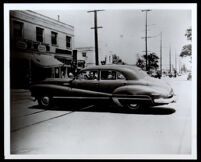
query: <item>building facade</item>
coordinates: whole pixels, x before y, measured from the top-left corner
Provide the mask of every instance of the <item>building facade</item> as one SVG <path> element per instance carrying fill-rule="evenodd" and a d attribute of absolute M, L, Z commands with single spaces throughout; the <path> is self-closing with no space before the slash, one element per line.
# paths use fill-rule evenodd
<path fill-rule="evenodd" d="M 62 77 L 66 77 L 71 69 L 71 65 L 73 57 L 74 37 L 74 27 L 54 19 L 45 16 L 32 11 L 24 10 L 10 11 L 10 58 L 11 66 L 11 86 L 15 88 L 20 87 L 24 85 L 29 85 L 35 82 L 37 82 L 45 78 L 50 77 L 57 78 Z"/>
<path fill-rule="evenodd" d="M 76 51 L 77 49 L 77 68 L 80 69 L 84 68 L 85 67 L 94 66 L 95 64 L 95 52 L 94 47 L 78 47 L 80 48 L 75 48 Z"/>

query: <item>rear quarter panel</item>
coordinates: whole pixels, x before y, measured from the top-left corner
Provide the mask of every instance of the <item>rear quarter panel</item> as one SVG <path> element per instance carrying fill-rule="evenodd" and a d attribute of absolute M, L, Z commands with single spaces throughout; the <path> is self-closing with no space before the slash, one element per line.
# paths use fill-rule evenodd
<path fill-rule="evenodd" d="M 150 96 L 154 95 L 155 91 L 152 88 L 145 85 L 126 85 L 128 86 L 123 86 L 118 88 L 114 90 L 113 94 L 120 94 L 135 95 L 146 95 Z"/>

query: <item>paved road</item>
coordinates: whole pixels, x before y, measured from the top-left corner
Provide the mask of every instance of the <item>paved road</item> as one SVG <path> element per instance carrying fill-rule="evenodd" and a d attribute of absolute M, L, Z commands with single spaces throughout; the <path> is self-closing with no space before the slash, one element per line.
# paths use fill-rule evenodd
<path fill-rule="evenodd" d="M 84 155 L 88 157 L 93 156 L 98 157 L 104 154 L 105 157 L 109 156 L 117 157 L 127 153 L 127 156 L 135 154 L 162 154 L 171 155 L 169 154 L 187 155 L 191 154 L 191 121 L 191 81 L 183 81 L 175 80 L 171 82 L 177 96 L 177 103 L 173 103 L 165 106 L 160 106 L 152 108 L 148 111 L 143 113 L 117 113 L 114 106 L 97 107 L 93 105 L 74 105 L 70 107 L 57 107 L 56 109 L 44 110 L 37 106 L 37 102 L 33 102 L 28 91 L 12 91 L 11 128 L 11 154 L 22 154 L 26 155 L 31 154 L 37 155 L 40 154 L 44 155 L 49 154 L 53 155 L 62 154 L 70 157 L 73 156 L 78 157 Z"/>

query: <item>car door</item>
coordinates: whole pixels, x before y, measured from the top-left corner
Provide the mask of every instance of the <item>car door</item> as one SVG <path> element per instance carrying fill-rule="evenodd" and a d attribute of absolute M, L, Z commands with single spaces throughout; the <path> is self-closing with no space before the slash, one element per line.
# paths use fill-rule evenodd
<path fill-rule="evenodd" d="M 121 72 L 113 70 L 102 70 L 100 71 L 100 75 L 99 88 L 101 92 L 104 92 L 111 93 L 117 88 L 121 86 L 122 86 L 126 85 L 126 79 L 125 77 Z"/>
<path fill-rule="evenodd" d="M 99 90 L 99 77 L 98 70 L 83 70 L 85 71 L 81 71 L 72 82 L 72 87 L 75 88 L 84 90 L 97 91 Z"/>

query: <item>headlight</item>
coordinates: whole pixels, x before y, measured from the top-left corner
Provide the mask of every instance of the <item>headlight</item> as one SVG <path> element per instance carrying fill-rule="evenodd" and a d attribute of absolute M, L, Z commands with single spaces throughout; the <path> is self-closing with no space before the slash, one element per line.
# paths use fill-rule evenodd
<path fill-rule="evenodd" d="M 171 96 L 175 95 L 173 89 L 171 88 L 170 92 L 170 96 Z"/>

